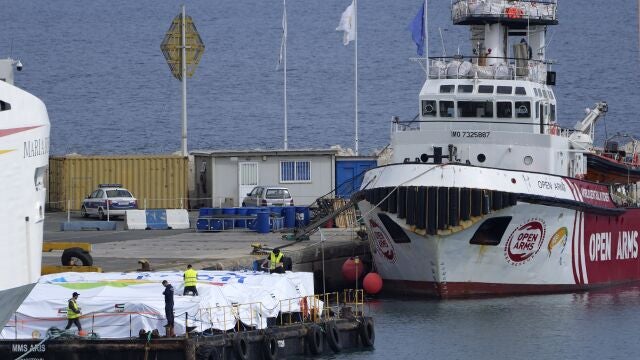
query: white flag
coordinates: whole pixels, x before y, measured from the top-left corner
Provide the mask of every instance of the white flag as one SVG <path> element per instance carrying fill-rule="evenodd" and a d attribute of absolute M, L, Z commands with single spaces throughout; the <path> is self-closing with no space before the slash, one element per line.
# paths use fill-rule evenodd
<path fill-rule="evenodd" d="M 343 40 L 344 45 L 347 45 L 356 38 L 355 19 L 354 5 L 352 2 L 343 13 L 338 27 L 337 26 L 336 31 L 344 31 Z"/>
<path fill-rule="evenodd" d="M 284 51 L 286 44 L 288 32 L 287 25 L 286 3 L 286 0 L 284 0 L 282 24 L 282 32 L 283 30 L 281 42 L 280 53 L 278 61 L 276 68 L 277 71 L 283 61 L 284 53 Z"/>

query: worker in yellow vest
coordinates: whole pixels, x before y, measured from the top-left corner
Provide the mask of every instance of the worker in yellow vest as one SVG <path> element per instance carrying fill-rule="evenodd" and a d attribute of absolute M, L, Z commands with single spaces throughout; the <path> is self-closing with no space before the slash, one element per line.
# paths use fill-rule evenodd
<path fill-rule="evenodd" d="M 81 310 L 77 303 L 77 300 L 80 293 L 74 292 L 68 302 L 67 315 L 68 322 L 65 328 L 67 330 L 74 324 L 76 325 L 79 331 L 83 330 L 82 329 L 79 319 L 81 315 Z"/>
<path fill-rule="evenodd" d="M 196 287 L 197 281 L 197 271 L 193 269 L 191 264 L 189 264 L 186 271 L 185 271 L 183 276 L 184 280 L 184 288 L 183 295 L 187 295 L 187 293 L 191 293 L 194 296 L 198 296 L 198 292 Z"/>
<path fill-rule="evenodd" d="M 270 273 L 285 273 L 284 265 L 282 261 L 284 255 L 280 251 L 277 247 L 271 251 L 268 258 L 263 261 L 262 268 L 268 268 Z"/>

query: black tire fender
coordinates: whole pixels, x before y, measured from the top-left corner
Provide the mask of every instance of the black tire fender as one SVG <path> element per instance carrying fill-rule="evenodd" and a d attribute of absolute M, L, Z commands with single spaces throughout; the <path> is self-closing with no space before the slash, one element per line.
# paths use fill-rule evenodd
<path fill-rule="evenodd" d="M 72 258 L 76 258 L 82 262 L 82 266 L 93 266 L 93 260 L 92 256 L 81 248 L 77 247 L 72 247 L 74 248 L 69 248 L 64 250 L 61 257 L 61 261 L 63 266 L 68 266 Z"/>
<path fill-rule="evenodd" d="M 323 336 L 322 331 L 320 327 L 316 325 L 312 325 L 307 328 L 306 341 L 308 345 L 310 353 L 314 355 L 320 355 L 323 351 Z"/>
<path fill-rule="evenodd" d="M 327 341 L 330 347 L 335 353 L 339 353 L 342 349 L 342 345 L 340 337 L 340 333 L 336 326 L 335 321 L 330 321 L 325 324 L 325 330 L 327 338 Z"/>
<path fill-rule="evenodd" d="M 219 360 L 220 358 L 218 350 L 216 347 L 208 345 L 203 345 L 199 347 L 198 347 L 196 351 L 196 360 Z"/>
<path fill-rule="evenodd" d="M 263 353 L 264 357 L 263 358 L 267 360 L 274 360 L 278 359 L 278 352 L 279 352 L 277 340 L 272 336 L 270 335 L 265 335 L 263 345 Z"/>
<path fill-rule="evenodd" d="M 248 360 L 250 357 L 249 345 L 247 339 L 241 333 L 237 333 L 233 340 L 233 348 L 237 359 L 242 360 Z"/>
<path fill-rule="evenodd" d="M 374 323 L 372 318 L 366 317 L 359 325 L 358 332 L 363 346 L 368 347 L 372 347 L 375 342 L 375 330 Z"/>

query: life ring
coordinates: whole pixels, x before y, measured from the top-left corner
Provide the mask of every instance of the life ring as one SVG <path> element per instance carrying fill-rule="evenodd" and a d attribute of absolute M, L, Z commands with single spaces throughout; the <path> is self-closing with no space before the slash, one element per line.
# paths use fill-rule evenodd
<path fill-rule="evenodd" d="M 278 350 L 279 352 L 277 340 L 272 336 L 268 335 L 265 335 L 263 345 L 263 351 L 264 359 L 271 360 L 276 360 L 278 357 Z"/>
<path fill-rule="evenodd" d="M 557 124 L 552 124 L 550 127 L 550 134 L 553 135 L 559 135 L 559 128 Z"/>
<path fill-rule="evenodd" d="M 299 303 L 300 307 L 300 311 L 304 320 L 308 318 L 309 316 L 309 309 L 307 299 L 304 297 L 300 299 Z"/>
<path fill-rule="evenodd" d="M 342 349 L 342 343 L 341 343 L 339 330 L 337 329 L 335 321 L 328 321 L 325 326 L 325 331 L 327 335 L 327 340 L 330 347 L 335 353 L 339 353 Z"/>
<path fill-rule="evenodd" d="M 323 338 L 322 331 L 319 326 L 315 325 L 315 324 L 307 328 L 306 341 L 308 343 L 309 351 L 314 355 L 320 355 L 323 351 Z"/>
<path fill-rule="evenodd" d="M 507 17 L 511 19 L 518 19 L 522 17 L 523 13 L 524 12 L 520 9 L 515 7 L 510 7 L 506 9 L 506 11 Z"/>
<path fill-rule="evenodd" d="M 234 352 L 238 360 L 248 360 L 250 355 L 249 352 L 249 347 L 246 339 L 241 333 L 237 333 L 233 340 L 233 346 Z"/>
<path fill-rule="evenodd" d="M 374 324 L 372 319 L 367 317 L 368 318 L 363 318 L 363 320 L 359 325 L 358 329 L 360 338 L 362 343 L 365 347 L 372 347 L 375 342 L 375 331 Z"/>

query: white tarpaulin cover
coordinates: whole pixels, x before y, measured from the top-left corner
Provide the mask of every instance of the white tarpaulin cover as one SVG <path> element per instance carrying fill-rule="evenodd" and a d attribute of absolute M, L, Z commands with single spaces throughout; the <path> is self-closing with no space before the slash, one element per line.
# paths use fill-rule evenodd
<path fill-rule="evenodd" d="M 66 314 L 67 304 L 73 292 L 79 292 L 78 305 L 82 311 L 81 323 L 84 331 L 97 333 L 101 338 L 124 338 L 137 335 L 140 330 L 162 329 L 166 323 L 162 280 L 168 280 L 175 288 L 174 305 L 176 335 L 185 333 L 185 322 L 199 330 L 211 329 L 228 330 L 235 326 L 238 318 L 247 325 L 265 328 L 267 317 L 276 317 L 279 312 L 300 311 L 300 298 L 314 295 L 313 273 L 289 272 L 285 274 L 270 274 L 259 272 L 198 271 L 198 296 L 183 296 L 183 273 L 176 271 L 160 272 L 118 273 L 68 273 L 54 274 L 41 277 L 33 290 L 1 333 L 0 338 L 6 339 L 21 338 L 43 337 L 51 326 L 63 329 L 67 324 Z"/>

